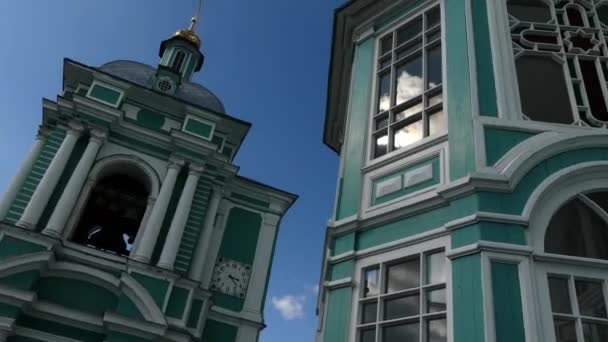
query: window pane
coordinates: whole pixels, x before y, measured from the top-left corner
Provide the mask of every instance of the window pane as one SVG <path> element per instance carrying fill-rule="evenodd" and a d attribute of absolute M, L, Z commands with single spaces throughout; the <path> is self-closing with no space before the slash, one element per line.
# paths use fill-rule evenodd
<path fill-rule="evenodd" d="M 391 33 L 381 40 L 381 55 L 383 55 L 389 52 L 392 48 L 392 33 Z"/>
<path fill-rule="evenodd" d="M 445 116 L 443 110 L 440 110 L 429 115 L 429 134 L 431 135 L 443 132 L 447 130 L 446 124 L 447 124 Z"/>
<path fill-rule="evenodd" d="M 408 41 L 418 35 L 422 32 L 422 18 L 420 17 L 406 24 L 397 30 L 397 46 L 398 46 Z"/>
<path fill-rule="evenodd" d="M 510 0 L 507 5 L 509 14 L 522 21 L 537 22 L 546 22 L 551 20 L 551 14 L 549 9 L 546 3 L 542 0 Z"/>
<path fill-rule="evenodd" d="M 421 94 L 423 89 L 422 66 L 422 60 L 421 55 L 417 55 L 397 68 L 396 73 L 396 105 L 400 104 Z"/>
<path fill-rule="evenodd" d="M 419 259 L 415 259 L 403 263 L 392 265 L 387 268 L 387 273 L 388 277 L 387 284 L 387 293 L 390 293 L 412 288 L 417 288 L 420 284 L 420 264 Z"/>
<path fill-rule="evenodd" d="M 420 298 L 418 294 L 410 296 L 387 300 L 385 302 L 384 319 L 387 320 L 406 317 L 418 315 L 420 314 Z"/>
<path fill-rule="evenodd" d="M 422 38 L 417 38 L 400 47 L 396 50 L 396 55 L 395 60 L 398 61 L 405 57 L 410 55 L 418 50 L 422 48 Z"/>
<path fill-rule="evenodd" d="M 446 319 L 439 319 L 435 320 L 428 321 L 427 334 L 427 342 L 447 342 L 447 334 Z"/>
<path fill-rule="evenodd" d="M 443 102 L 443 94 L 441 93 L 437 93 L 439 94 L 432 95 L 428 97 L 428 103 L 427 107 L 430 107 Z"/>
<path fill-rule="evenodd" d="M 436 7 L 427 12 L 427 28 L 432 27 L 440 23 L 440 8 Z"/>
<path fill-rule="evenodd" d="M 442 283 L 446 281 L 445 274 L 445 268 L 446 260 L 444 252 L 441 252 L 427 255 L 427 265 L 426 276 L 427 284 L 433 284 Z"/>
<path fill-rule="evenodd" d="M 364 278 L 364 290 L 363 297 L 369 297 L 378 295 L 379 291 L 378 284 L 378 269 L 376 268 L 374 269 L 370 269 L 365 271 Z"/>
<path fill-rule="evenodd" d="M 428 51 L 427 60 L 427 80 L 428 78 L 427 89 L 432 88 L 442 83 L 442 64 L 441 47 L 440 45 L 433 48 Z"/>
<path fill-rule="evenodd" d="M 384 117 L 376 119 L 375 130 L 379 130 L 387 127 L 388 125 L 388 116 L 384 116 Z"/>
<path fill-rule="evenodd" d="M 402 325 L 392 326 L 384 328 L 384 335 L 383 342 L 400 342 L 419 341 L 419 323 L 411 323 Z"/>
<path fill-rule="evenodd" d="M 388 135 L 386 134 L 382 134 L 384 135 L 377 136 L 375 142 L 374 157 L 378 157 L 386 154 L 387 153 L 388 143 Z"/>
<path fill-rule="evenodd" d="M 606 318 L 605 300 L 602 291 L 602 284 L 598 282 L 582 281 L 576 280 L 575 285 L 577 298 L 579 305 L 580 315 Z"/>
<path fill-rule="evenodd" d="M 405 118 L 409 117 L 422 111 L 423 107 L 423 106 L 422 102 L 419 102 L 395 114 L 395 118 L 394 121 L 397 122 Z"/>
<path fill-rule="evenodd" d="M 516 66 L 523 113 L 531 119 L 539 121 L 568 124 L 573 122 L 572 111 L 569 95 L 562 65 L 554 60 L 550 57 L 544 57 L 528 55 L 520 56 L 516 61 Z M 544 89 L 540 93 L 538 89 Z"/>
<path fill-rule="evenodd" d="M 608 341 L 608 326 L 603 324 L 583 323 L 583 330 L 584 338 L 585 342 L 604 342 Z"/>
<path fill-rule="evenodd" d="M 372 303 L 362 305 L 362 309 L 361 324 L 371 323 L 376 322 L 377 318 L 377 301 Z"/>
<path fill-rule="evenodd" d="M 447 308 L 446 303 L 446 289 L 438 289 L 440 290 L 427 291 L 427 312 L 429 313 L 446 311 Z"/>
<path fill-rule="evenodd" d="M 380 76 L 379 80 L 378 97 L 378 112 L 382 112 L 388 110 L 390 107 L 390 72 Z"/>
<path fill-rule="evenodd" d="M 375 336 L 376 332 L 375 329 L 370 329 L 372 330 L 365 330 L 361 332 L 361 335 L 360 342 L 375 342 Z"/>
<path fill-rule="evenodd" d="M 405 126 L 395 131 L 394 136 L 394 148 L 397 149 L 407 146 L 422 139 L 423 135 L 423 124 L 421 120 Z"/>
<path fill-rule="evenodd" d="M 568 286 L 568 280 L 563 278 L 559 278 L 549 277 L 548 279 L 551 302 L 552 312 L 558 313 L 572 314 Z"/>
<path fill-rule="evenodd" d="M 575 321 L 568 321 L 555 319 L 554 324 L 556 338 L 556 342 L 577 342 L 576 334 L 575 329 Z"/>

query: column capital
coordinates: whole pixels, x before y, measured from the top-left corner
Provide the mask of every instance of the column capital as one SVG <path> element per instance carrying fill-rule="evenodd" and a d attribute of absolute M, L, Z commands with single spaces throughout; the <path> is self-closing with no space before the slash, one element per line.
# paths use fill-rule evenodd
<path fill-rule="evenodd" d="M 265 213 L 262 215 L 263 221 L 263 225 L 265 225 L 275 227 L 277 226 L 281 218 L 279 215 L 272 213 Z"/>
<path fill-rule="evenodd" d="M 50 134 L 50 130 L 49 127 L 45 126 L 40 126 L 37 133 L 36 138 L 37 139 L 41 140 L 45 140 L 48 136 Z"/>
<path fill-rule="evenodd" d="M 189 169 L 189 175 L 195 176 L 199 176 L 204 172 L 205 168 L 202 166 L 201 166 L 194 164 L 190 164 Z"/>
<path fill-rule="evenodd" d="M 83 132 L 85 130 L 85 126 L 77 122 L 73 121 L 72 121 L 68 123 L 68 129 L 67 134 L 75 135 L 76 136 L 80 136 Z"/>
<path fill-rule="evenodd" d="M 171 157 L 168 161 L 168 165 L 166 166 L 170 169 L 174 169 L 178 170 L 182 168 L 185 164 L 185 161 L 182 159 Z"/>
<path fill-rule="evenodd" d="M 212 196 L 217 194 L 218 195 L 222 197 L 224 196 L 226 192 L 224 187 L 222 186 L 217 184 L 213 184 L 212 187 Z"/>
<path fill-rule="evenodd" d="M 95 128 L 90 130 L 90 137 L 89 141 L 91 142 L 95 142 L 100 144 L 104 143 L 108 136 L 108 135 L 107 131 L 101 129 Z"/>

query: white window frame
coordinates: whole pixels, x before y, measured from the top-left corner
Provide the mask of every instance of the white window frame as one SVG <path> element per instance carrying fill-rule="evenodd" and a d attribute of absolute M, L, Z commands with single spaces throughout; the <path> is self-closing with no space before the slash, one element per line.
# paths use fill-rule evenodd
<path fill-rule="evenodd" d="M 424 4 L 413 10 L 404 18 L 399 19 L 386 27 L 374 33 L 374 46 L 371 89 L 368 113 L 367 141 L 365 151 L 365 163 L 366 167 L 370 167 L 374 165 L 388 163 L 393 161 L 416 153 L 426 148 L 442 142 L 448 134 L 448 130 L 447 89 L 446 85 L 447 75 L 446 70 L 445 25 L 444 0 L 437 0 Z M 417 18 L 425 15 L 422 13 L 436 6 L 439 6 L 440 12 L 440 20 L 441 34 L 439 42 L 441 46 L 442 62 L 442 79 L 441 90 L 443 97 L 443 104 L 442 109 L 444 114 L 446 130 L 436 134 L 427 136 L 405 147 L 391 151 L 387 151 L 385 155 L 375 158 L 373 157 L 374 147 L 374 141 L 373 137 L 374 127 L 374 117 L 376 114 L 378 91 L 378 63 L 381 39 L 389 33 L 395 31 L 400 27 Z M 424 59 L 422 69 L 426 70 L 426 62 Z M 391 90 L 394 82 L 391 76 Z M 424 45 L 421 50 L 427 48 Z M 388 133 L 390 136 L 390 129 Z"/>
<path fill-rule="evenodd" d="M 352 292 L 351 305 L 351 313 L 349 325 L 349 335 L 347 339 L 348 342 L 359 342 L 358 326 L 359 319 L 361 312 L 359 303 L 361 298 L 362 284 L 363 271 L 371 266 L 400 260 L 415 255 L 422 253 L 431 252 L 443 249 L 446 254 L 446 265 L 445 272 L 446 280 L 445 284 L 446 296 L 446 320 L 447 342 L 453 342 L 452 293 L 451 276 L 451 261 L 447 256 L 449 254 L 450 236 L 443 236 L 434 239 L 375 254 L 359 259 L 355 262 L 354 285 Z M 425 271 L 421 266 L 421 272 Z M 379 273 L 383 271 L 380 268 Z M 420 325 L 423 322 L 419 321 Z"/>

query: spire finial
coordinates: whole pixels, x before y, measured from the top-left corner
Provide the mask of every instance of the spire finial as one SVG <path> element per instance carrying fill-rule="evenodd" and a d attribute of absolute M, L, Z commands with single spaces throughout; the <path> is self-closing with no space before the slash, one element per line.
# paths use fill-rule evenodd
<path fill-rule="evenodd" d="M 200 14 L 202 8 L 203 0 L 199 0 L 197 10 L 194 17 L 192 17 L 190 25 L 187 30 L 178 30 L 174 35 L 174 37 L 180 37 L 192 43 L 198 48 L 200 48 L 201 42 L 198 36 L 195 31 L 195 26 L 198 21 Z"/>
<path fill-rule="evenodd" d="M 194 15 L 191 19 L 191 22 L 189 28 L 190 31 L 194 31 L 195 26 L 199 19 L 200 13 L 202 8 L 203 0 L 199 0 L 198 5 L 197 12 L 196 10 L 195 17 Z"/>

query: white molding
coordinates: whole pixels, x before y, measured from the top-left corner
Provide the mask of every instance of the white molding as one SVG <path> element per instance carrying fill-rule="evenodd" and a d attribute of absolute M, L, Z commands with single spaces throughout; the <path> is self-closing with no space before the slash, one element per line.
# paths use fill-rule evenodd
<path fill-rule="evenodd" d="M 183 127 L 181 130 L 184 132 L 202 139 L 209 141 L 211 141 L 213 137 L 215 130 L 216 126 L 215 122 L 211 121 L 211 120 L 199 117 L 192 114 L 188 113 L 184 119 Z M 210 137 L 204 137 L 193 132 L 187 131 L 186 128 L 190 120 L 198 121 L 199 123 L 206 124 L 211 126 L 211 130 L 209 136 Z"/>
<path fill-rule="evenodd" d="M 323 286 L 329 290 L 333 290 L 345 287 L 352 287 L 354 284 L 353 279 L 350 277 L 332 281 L 326 281 Z"/>
<path fill-rule="evenodd" d="M 136 306 L 145 319 L 154 323 L 166 326 L 167 322 L 163 313 L 149 293 L 141 284 L 128 274 L 123 272 L 120 279 L 122 291 Z"/>
<path fill-rule="evenodd" d="M 107 105 L 114 108 L 119 108 L 123 99 L 125 94 L 125 90 L 113 85 L 109 84 L 104 81 L 101 81 L 97 79 L 94 79 L 89 88 L 87 92 L 86 97 L 93 100 Z M 118 99 L 116 103 L 111 103 L 98 98 L 92 97 L 91 93 L 95 86 L 99 86 L 115 91 L 119 93 Z"/>
<path fill-rule="evenodd" d="M 455 259 L 469 255 L 476 254 L 480 252 L 491 252 L 512 255 L 520 255 L 527 256 L 532 254 L 532 248 L 528 246 L 494 242 L 481 240 L 475 243 L 453 249 L 445 255 L 450 259 Z"/>
<path fill-rule="evenodd" d="M 15 335 L 28 338 L 50 342 L 79 342 L 81 341 L 62 336 L 49 333 L 42 331 L 20 326 L 15 326 Z"/>

